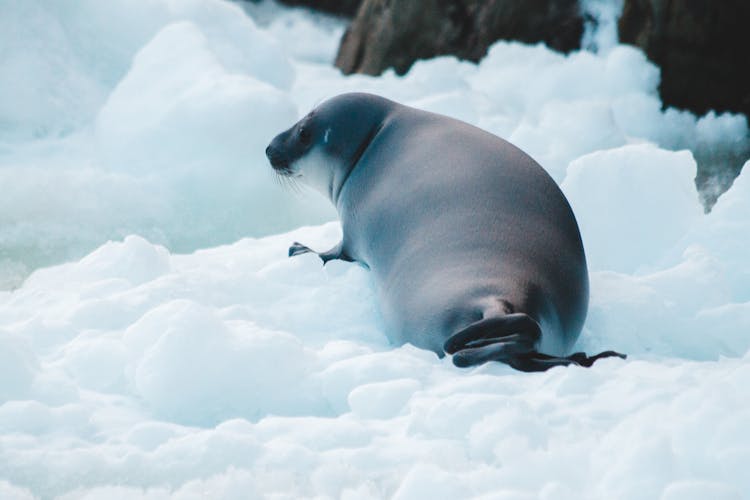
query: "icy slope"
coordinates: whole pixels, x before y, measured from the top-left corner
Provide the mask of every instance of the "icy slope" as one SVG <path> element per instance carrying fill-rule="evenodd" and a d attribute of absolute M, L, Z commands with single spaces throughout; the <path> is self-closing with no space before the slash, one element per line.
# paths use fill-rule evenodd
<path fill-rule="evenodd" d="M 286 245 L 296 238 L 324 248 L 339 237 L 336 223 L 183 255 L 175 255 L 136 236 L 105 245 L 78 262 L 35 272 L 20 290 L 3 295 L 0 307 L 3 358 L 0 391 L 0 468 L 18 496 L 28 492 L 45 497 L 67 492 L 66 498 L 164 498 L 342 497 L 451 498 L 684 498 L 687 491 L 696 498 L 746 498 L 750 487 L 742 465 L 749 456 L 750 392 L 750 302 L 738 302 L 721 264 L 733 258 L 727 250 L 692 246 L 677 265 L 639 276 L 595 271 L 590 319 L 581 347 L 594 350 L 603 345 L 630 353 L 629 361 L 605 360 L 591 369 L 557 368 L 542 374 L 521 374 L 498 364 L 463 371 L 429 353 L 409 346 L 389 347 L 380 326 L 366 270 L 336 261 L 323 269 L 313 256 L 286 259 Z M 732 194 L 748 199 L 750 184 L 744 176 Z M 729 219 L 718 216 L 713 228 L 732 225 Z M 617 212 L 616 201 L 599 209 Z"/>

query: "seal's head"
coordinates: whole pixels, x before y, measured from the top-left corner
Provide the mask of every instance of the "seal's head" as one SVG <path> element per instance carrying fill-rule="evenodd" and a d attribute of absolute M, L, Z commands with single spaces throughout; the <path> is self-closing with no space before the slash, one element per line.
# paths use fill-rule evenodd
<path fill-rule="evenodd" d="M 369 144 L 381 128 L 389 112 L 397 104 L 382 97 L 361 93 L 348 93 L 329 99 L 309 113 L 289 129 L 276 136 L 266 149 L 266 154 L 273 168 L 278 174 L 299 179 L 327 196 L 335 203 L 343 185 Z"/>

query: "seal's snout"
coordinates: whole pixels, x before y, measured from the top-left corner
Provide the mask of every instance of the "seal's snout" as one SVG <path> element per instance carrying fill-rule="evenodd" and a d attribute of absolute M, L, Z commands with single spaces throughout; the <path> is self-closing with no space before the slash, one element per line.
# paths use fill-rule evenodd
<path fill-rule="evenodd" d="M 286 170 L 288 167 L 288 162 L 284 156 L 276 149 L 270 144 L 265 151 L 267 157 L 272 166 L 276 170 Z"/>

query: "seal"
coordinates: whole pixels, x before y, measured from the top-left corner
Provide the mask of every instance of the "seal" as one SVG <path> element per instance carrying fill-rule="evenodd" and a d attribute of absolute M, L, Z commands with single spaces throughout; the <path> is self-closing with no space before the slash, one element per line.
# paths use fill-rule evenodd
<path fill-rule="evenodd" d="M 554 366 L 574 364 L 589 366 L 598 358 L 623 355 L 609 351 L 590 357 L 583 353 L 568 354 L 580 333 L 587 312 L 589 283 L 584 251 L 577 223 L 565 196 L 545 170 L 528 155 L 506 141 L 469 124 L 448 117 L 408 107 L 376 95 L 350 92 L 327 100 L 287 130 L 274 137 L 265 152 L 276 174 L 305 182 L 326 195 L 337 208 L 343 231 L 342 241 L 329 251 L 316 252 L 296 241 L 289 249 L 290 256 L 314 251 L 325 262 L 335 259 L 360 263 L 372 272 L 389 340 L 396 345 L 407 343 L 436 352 L 440 356 L 451 353 L 456 366 L 469 366 L 497 360 L 523 371 L 542 371 Z"/>

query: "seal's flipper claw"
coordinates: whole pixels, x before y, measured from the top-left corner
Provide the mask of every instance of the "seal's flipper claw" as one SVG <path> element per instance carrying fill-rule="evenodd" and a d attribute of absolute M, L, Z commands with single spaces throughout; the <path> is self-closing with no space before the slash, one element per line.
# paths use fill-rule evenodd
<path fill-rule="evenodd" d="M 557 357 L 546 355 L 539 353 L 532 353 L 531 355 L 521 356 L 511 360 L 508 364 L 519 371 L 530 372 L 541 372 L 557 366 L 567 366 L 571 364 L 577 364 L 576 362 L 568 357 Z"/>
<path fill-rule="evenodd" d="M 291 257 L 306 253 L 314 253 L 320 257 L 324 265 L 331 260 L 341 260 L 349 262 L 353 262 L 353 259 L 347 255 L 343 248 L 343 242 L 339 242 L 336 246 L 325 252 L 316 252 L 308 247 L 298 242 L 294 242 L 289 248 L 288 255 Z"/>
<path fill-rule="evenodd" d="M 520 371 L 529 372 L 541 372 L 557 366 L 567 366 L 571 365 L 582 366 L 591 366 L 586 364 L 589 358 L 583 353 L 578 353 L 568 356 L 553 356 L 537 352 L 533 352 L 513 359 L 508 363 L 514 368 Z"/>
<path fill-rule="evenodd" d="M 609 351 L 605 351 L 593 356 L 588 356 L 582 352 L 575 353 L 567 357 L 574 360 L 576 364 L 586 367 L 591 367 L 597 360 L 610 357 L 618 357 L 622 359 L 626 359 L 628 357 L 624 354 L 620 353 L 611 350 Z"/>
<path fill-rule="evenodd" d="M 299 255 L 306 253 L 316 253 L 312 249 L 298 242 L 294 242 L 289 248 L 288 252 L 288 256 L 291 257 Z"/>
<path fill-rule="evenodd" d="M 454 364 L 460 368 L 492 361 L 504 362 L 517 370 L 525 372 L 541 372 L 557 366 L 579 365 L 586 366 L 579 362 L 585 360 L 574 355 L 566 357 L 558 357 L 547 355 L 533 351 L 521 351 L 511 348 L 506 342 L 479 348 L 465 349 L 456 353 L 453 357 Z"/>
<path fill-rule="evenodd" d="M 606 351 L 594 356 L 587 356 L 584 352 L 579 352 L 563 357 L 556 357 L 540 353 L 534 353 L 530 355 L 520 357 L 509 362 L 510 365 L 519 370 L 528 372 L 543 371 L 556 366 L 564 366 L 573 365 L 585 367 L 590 367 L 599 359 L 610 357 L 619 357 L 626 360 L 626 355 L 612 351 Z"/>

